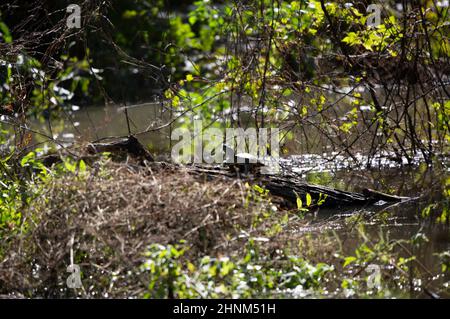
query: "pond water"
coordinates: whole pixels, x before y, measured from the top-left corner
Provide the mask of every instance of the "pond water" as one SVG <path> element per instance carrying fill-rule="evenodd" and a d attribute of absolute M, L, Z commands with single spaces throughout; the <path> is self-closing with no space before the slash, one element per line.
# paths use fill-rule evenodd
<path fill-rule="evenodd" d="M 311 221 L 306 228 L 289 230 L 294 234 L 327 232 L 331 230 L 337 234 L 342 241 L 344 250 L 351 254 L 362 241 L 353 232 L 349 232 L 348 224 L 355 220 L 362 220 L 370 240 L 377 240 L 381 233 L 391 239 L 410 239 L 420 233 L 427 238 L 412 250 L 418 261 L 422 272 L 439 273 L 440 262 L 437 254 L 450 250 L 450 236 L 449 219 L 441 222 L 436 221 L 445 211 L 449 211 L 448 189 L 450 184 L 450 161 L 446 159 L 437 159 L 435 165 L 429 166 L 420 162 L 420 157 L 413 166 L 401 166 L 397 162 L 389 160 L 389 156 L 379 156 L 372 160 L 377 169 L 367 169 L 342 156 L 336 156 L 332 161 L 324 159 L 322 155 L 309 154 L 289 155 L 282 160 L 286 166 L 310 183 L 333 187 L 343 190 L 360 191 L 364 188 L 370 188 L 391 194 L 419 198 L 410 202 L 393 205 L 359 207 L 344 209 L 322 209 L 305 217 Z M 74 140 L 90 141 L 109 136 L 126 136 L 128 131 L 128 126 L 123 109 L 113 106 L 108 107 L 86 107 L 71 113 L 66 120 L 51 121 L 52 135 L 70 144 Z M 146 129 L 151 122 L 157 127 L 170 120 L 170 113 L 155 102 L 127 107 L 131 132 L 138 132 Z M 147 133 L 138 137 L 154 154 L 166 154 L 170 151 L 170 127 L 160 131 Z M 35 127 L 49 134 L 50 126 L 40 123 L 34 123 Z M 364 164 L 364 155 L 356 154 Z M 450 278 L 440 278 L 436 282 L 442 282 Z M 429 288 L 433 289 L 434 282 Z"/>
<path fill-rule="evenodd" d="M 128 135 L 128 124 L 123 107 L 113 105 L 108 106 L 93 106 L 80 108 L 76 107 L 71 111 L 65 113 L 61 119 L 52 120 L 50 125 L 46 122 L 36 121 L 32 123 L 32 127 L 37 130 L 58 139 L 58 140 L 70 145 L 74 140 L 81 141 L 92 141 L 107 137 Z M 161 107 L 158 103 L 145 103 L 134 106 L 128 106 L 127 110 L 130 128 L 133 133 L 145 130 L 152 124 L 156 127 L 166 123 L 170 120 L 170 112 Z M 155 154 L 163 153 L 169 151 L 170 139 L 170 128 L 160 130 L 140 135 L 139 140 Z M 36 136 L 36 138 L 45 141 L 45 136 Z"/>
<path fill-rule="evenodd" d="M 311 172 L 306 175 L 306 179 L 311 182 L 335 187 L 346 190 L 359 191 L 364 188 L 372 188 L 388 193 L 418 198 L 408 202 L 391 205 L 387 204 L 382 206 L 372 205 L 336 211 L 332 209 L 322 209 L 312 216 L 308 216 L 312 223 L 305 229 L 297 229 L 298 232 L 332 232 L 337 235 L 343 246 L 343 250 L 349 255 L 354 255 L 354 249 L 360 245 L 363 240 L 356 230 L 359 221 L 363 224 L 367 240 L 373 244 L 381 238 L 392 240 L 408 240 L 412 238 L 426 238 L 419 241 L 416 246 L 406 244 L 408 251 L 405 256 L 409 254 L 416 256 L 417 260 L 417 271 L 425 275 L 427 279 L 434 282 L 427 287 L 432 291 L 450 280 L 449 276 L 436 278 L 433 274 L 440 273 L 441 262 L 438 254 L 450 250 L 450 235 L 449 220 L 443 221 L 438 220 L 444 211 L 448 211 L 450 200 L 445 194 L 445 185 L 450 185 L 449 168 L 448 161 L 445 163 L 437 163 L 432 167 L 422 164 L 411 167 L 375 169 L 351 169 L 326 172 Z M 429 297 L 419 290 L 410 292 L 410 296 L 421 297 Z M 441 291 L 436 295 L 450 297 L 450 286 L 445 293 Z"/>

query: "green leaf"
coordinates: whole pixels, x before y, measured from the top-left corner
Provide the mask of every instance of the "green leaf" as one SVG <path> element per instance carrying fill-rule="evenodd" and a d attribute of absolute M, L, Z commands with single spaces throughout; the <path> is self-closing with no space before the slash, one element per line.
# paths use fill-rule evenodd
<path fill-rule="evenodd" d="M 194 15 L 190 15 L 192 16 L 189 16 L 188 20 L 191 25 L 194 25 L 196 23 L 197 19 L 198 18 Z"/>
<path fill-rule="evenodd" d="M 71 163 L 70 164 L 70 160 L 65 160 L 64 162 L 64 166 L 69 172 L 74 173 L 76 169 L 76 165 L 75 165 Z"/>
<path fill-rule="evenodd" d="M 264 189 L 257 185 L 253 185 L 254 191 L 255 189 L 258 193 L 262 194 L 264 193 Z"/>
<path fill-rule="evenodd" d="M 190 82 L 194 79 L 192 74 L 187 74 L 186 77 L 186 81 L 189 82 Z"/>
<path fill-rule="evenodd" d="M 81 172 L 85 172 L 86 170 L 86 165 L 84 161 L 82 160 L 80 160 L 79 165 L 79 171 Z"/>
<path fill-rule="evenodd" d="M 2 35 L 5 42 L 6 43 L 11 43 L 12 41 L 12 37 L 8 28 L 3 22 L 0 22 L 0 35 Z"/>
<path fill-rule="evenodd" d="M 312 202 L 312 198 L 310 194 L 308 192 L 306 195 L 306 206 L 308 207 L 310 206 Z"/>
<path fill-rule="evenodd" d="M 138 14 L 138 12 L 134 10 L 126 10 L 122 15 L 123 18 L 126 19 L 130 19 L 136 17 Z"/>
<path fill-rule="evenodd" d="M 29 166 L 30 161 L 32 161 L 35 157 L 36 155 L 34 151 L 30 152 L 21 159 L 21 163 L 20 161 L 22 167 Z"/>
<path fill-rule="evenodd" d="M 349 32 L 346 37 L 345 36 L 342 40 L 342 42 L 349 44 L 350 46 L 358 44 L 362 43 L 361 42 L 361 40 L 359 36 L 354 32 Z"/>
<path fill-rule="evenodd" d="M 345 267 L 352 263 L 353 262 L 357 260 L 357 258 L 353 256 L 348 256 L 350 257 L 346 257 L 344 262 L 343 267 Z"/>
<path fill-rule="evenodd" d="M 317 203 L 318 206 L 322 205 L 325 201 L 328 195 L 326 194 L 320 193 L 319 195 L 319 199 Z"/>
<path fill-rule="evenodd" d="M 298 1 L 292 1 L 291 4 L 291 8 L 294 12 L 295 11 L 300 9 L 300 5 Z"/>
<path fill-rule="evenodd" d="M 300 211 L 302 208 L 302 201 L 300 197 L 297 197 L 297 201 L 296 199 L 297 205 L 297 207 Z"/>

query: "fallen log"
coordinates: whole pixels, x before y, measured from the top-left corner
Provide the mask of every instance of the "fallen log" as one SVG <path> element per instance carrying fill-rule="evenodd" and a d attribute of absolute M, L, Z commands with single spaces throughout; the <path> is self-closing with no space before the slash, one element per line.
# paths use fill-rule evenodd
<path fill-rule="evenodd" d="M 145 160 L 152 163 L 154 160 L 153 156 L 145 148 L 134 136 L 128 136 L 128 137 L 104 139 L 90 143 L 80 150 L 81 155 L 69 154 L 75 157 L 79 160 L 82 160 L 89 164 L 95 161 L 100 153 L 110 153 L 112 158 L 116 161 L 125 161 L 128 155 L 136 159 L 141 163 Z M 61 154 L 57 153 L 51 153 L 38 158 L 45 166 L 50 167 L 55 164 L 62 162 Z"/>
<path fill-rule="evenodd" d="M 298 196 L 305 198 L 306 194 L 310 194 L 313 200 L 313 205 L 318 203 L 320 199 L 324 201 L 318 205 L 337 207 L 344 206 L 357 206 L 368 205 L 378 203 L 382 205 L 386 203 L 387 204 L 401 202 L 410 200 L 413 198 L 387 194 L 371 189 L 363 189 L 362 193 L 345 191 L 319 185 L 310 184 L 293 179 L 280 178 L 274 176 L 270 176 L 261 180 L 263 186 L 271 192 L 272 195 L 279 196 L 292 203 L 296 203 Z"/>
<path fill-rule="evenodd" d="M 360 206 L 373 204 L 381 200 L 387 203 L 394 203 L 409 200 L 412 198 L 387 194 L 371 189 L 364 189 L 362 193 L 345 191 L 319 185 L 310 184 L 303 181 L 294 176 L 264 175 L 245 175 L 237 176 L 235 172 L 219 167 L 192 166 L 187 168 L 188 172 L 200 175 L 205 175 L 211 177 L 240 178 L 261 186 L 268 190 L 271 195 L 282 198 L 292 205 L 296 205 L 298 196 L 303 199 L 310 193 L 313 202 L 312 206 L 318 205 L 320 200 L 323 202 L 319 205 L 330 207 L 353 206 Z"/>
<path fill-rule="evenodd" d="M 117 139 L 107 142 L 95 142 L 88 144 L 87 149 L 88 153 L 92 154 L 108 152 L 115 156 L 124 157 L 131 155 L 137 158 L 144 160 L 151 161 L 155 161 L 153 157 L 145 148 L 139 141 L 136 137 L 132 136 L 128 136 L 128 137 Z"/>
<path fill-rule="evenodd" d="M 387 194 L 371 189 L 367 188 L 363 190 L 363 194 L 367 197 L 372 198 L 375 200 L 380 200 L 388 202 L 392 202 L 410 200 L 411 198 L 409 197 L 399 196 Z"/>
<path fill-rule="evenodd" d="M 371 198 L 359 193 L 343 191 L 323 186 L 310 184 L 290 178 L 282 178 L 274 176 L 269 176 L 262 179 L 261 183 L 272 195 L 279 196 L 292 203 L 296 203 L 298 197 L 305 198 L 306 194 L 310 194 L 313 200 L 313 203 L 318 203 L 319 199 L 324 199 L 323 204 L 325 206 L 333 205 L 334 206 L 362 205 L 367 204 Z"/>

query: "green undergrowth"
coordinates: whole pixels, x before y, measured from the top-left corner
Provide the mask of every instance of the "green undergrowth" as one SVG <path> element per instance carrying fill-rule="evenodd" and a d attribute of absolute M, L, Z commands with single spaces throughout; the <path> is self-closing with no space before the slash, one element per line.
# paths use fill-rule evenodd
<path fill-rule="evenodd" d="M 23 157 L 17 166 L 7 159 L 1 162 L 2 172 L 0 206 L 0 258 L 5 261 L 0 269 L 0 293 L 32 297 L 88 297 L 183 298 L 324 298 L 341 297 L 362 298 L 371 297 L 388 298 L 429 296 L 449 297 L 450 254 L 445 249 L 435 254 L 436 267 L 426 266 L 419 256 L 430 241 L 424 231 L 419 230 L 410 238 L 396 239 L 384 228 L 382 219 L 389 216 L 387 212 L 378 214 L 378 226 L 373 226 L 358 214 L 339 221 L 339 228 L 326 221 L 320 227 L 312 228 L 310 216 L 317 207 L 312 205 L 311 196 L 299 197 L 295 209 L 281 208 L 263 187 L 246 183 L 215 182 L 153 168 L 147 171 L 134 171 L 124 164 L 113 164 L 106 155 L 91 166 L 82 161 L 66 157 L 61 163 L 48 168 L 38 159 L 39 149 Z M 66 244 L 75 238 L 74 262 L 80 264 L 82 287 L 74 289 L 65 287 L 70 250 Z M 420 218 L 440 223 L 448 209 L 445 203 L 426 207 Z M 54 272 L 57 276 L 46 277 Z M 444 194 L 448 193 L 446 184 Z"/>

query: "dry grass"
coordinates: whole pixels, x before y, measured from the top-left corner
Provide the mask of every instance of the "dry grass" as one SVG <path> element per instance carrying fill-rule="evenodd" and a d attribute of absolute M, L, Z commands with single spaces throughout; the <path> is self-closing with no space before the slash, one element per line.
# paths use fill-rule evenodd
<path fill-rule="evenodd" d="M 239 235 L 242 230 L 254 234 L 265 228 L 263 221 L 255 228 L 255 216 L 273 206 L 268 200 L 248 200 L 248 188 L 238 179 L 215 178 L 211 180 L 203 176 L 190 175 L 185 171 L 161 165 L 156 163 L 146 168 L 133 168 L 129 165 L 109 163 L 105 165 L 96 165 L 83 176 L 68 174 L 52 179 L 45 192 L 24 214 L 24 221 L 30 226 L 26 234 L 12 238 L 10 246 L 0 264 L 0 294 L 14 293 L 20 296 L 47 297 L 72 297 L 73 292 L 66 288 L 67 267 L 70 263 L 70 251 L 74 253 L 74 262 L 82 268 L 85 295 L 112 296 L 139 296 L 146 287 L 146 279 L 142 278 L 138 270 L 143 261 L 143 254 L 151 243 L 176 243 L 183 239 L 192 245 L 187 257 L 236 253 L 240 250 Z"/>
<path fill-rule="evenodd" d="M 149 281 L 148 273 L 141 271 L 140 267 L 146 259 L 144 255 L 151 244 L 175 244 L 183 240 L 191 247 L 183 257 L 182 262 L 189 260 L 194 263 L 204 256 L 225 256 L 241 258 L 245 255 L 249 236 L 257 240 L 261 265 L 283 267 L 289 255 L 301 256 L 311 264 L 325 263 L 339 267 L 342 261 L 334 255 L 341 250 L 342 241 L 331 233 L 335 226 L 332 220 L 316 221 L 300 217 L 296 210 L 290 211 L 274 205 L 275 197 L 261 196 L 259 192 L 237 178 L 221 177 L 209 177 L 166 164 L 152 163 L 145 167 L 122 163 L 104 162 L 94 164 L 83 173 L 64 173 L 50 179 L 44 187 L 44 192 L 23 213 L 23 225 L 27 226 L 23 234 L 11 234 L 9 238 L 2 238 L 0 269 L 0 297 L 38 297 L 49 298 L 72 297 L 101 298 L 142 297 L 147 289 Z M 67 288 L 66 281 L 69 275 L 67 268 L 71 263 L 71 254 L 75 263 L 81 267 L 83 288 L 75 290 Z M 339 285 L 339 278 L 328 283 L 329 288 L 336 289 Z M 350 233 L 342 239 L 352 240 Z"/>

